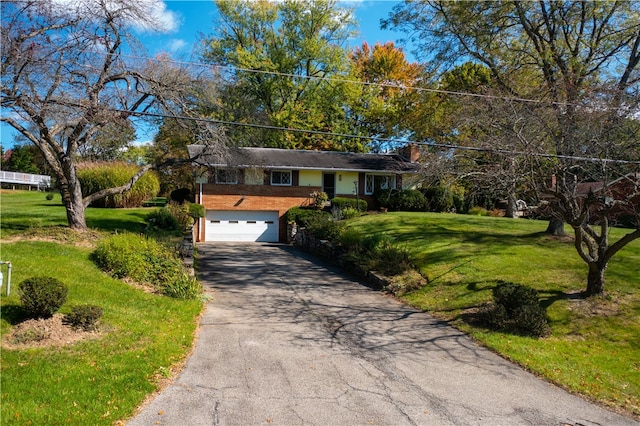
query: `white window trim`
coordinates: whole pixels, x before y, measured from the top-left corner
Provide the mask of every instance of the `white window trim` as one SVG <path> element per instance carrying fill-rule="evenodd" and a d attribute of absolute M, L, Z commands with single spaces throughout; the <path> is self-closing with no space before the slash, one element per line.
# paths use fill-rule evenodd
<path fill-rule="evenodd" d="M 369 173 L 365 175 L 365 180 L 364 191 L 365 195 L 373 195 L 375 191 L 375 177 L 385 177 L 389 178 L 390 189 L 395 189 L 397 185 L 397 179 L 395 174 L 385 173 Z M 369 180 L 373 180 L 369 186 Z M 371 187 L 373 189 L 368 189 Z"/>
<path fill-rule="evenodd" d="M 273 186 L 292 186 L 292 171 L 290 170 L 272 170 L 270 173 L 270 184 Z M 288 174 L 289 176 L 289 182 L 287 183 L 278 183 L 273 180 L 274 173 L 279 173 Z"/>
<path fill-rule="evenodd" d="M 231 185 L 239 183 L 238 182 L 238 170 L 236 169 L 216 169 L 215 172 L 215 180 L 216 184 L 220 184 L 222 185 L 227 184 Z M 218 172 L 223 172 L 227 173 L 227 176 L 229 176 L 230 172 L 233 172 L 235 179 L 232 181 L 219 181 L 218 178 L 219 177 Z"/>

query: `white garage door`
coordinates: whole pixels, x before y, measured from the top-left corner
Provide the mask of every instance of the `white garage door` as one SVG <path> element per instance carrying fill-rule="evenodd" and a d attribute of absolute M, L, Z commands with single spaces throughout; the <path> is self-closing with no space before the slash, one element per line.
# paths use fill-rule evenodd
<path fill-rule="evenodd" d="M 278 212 L 260 211 L 207 211 L 206 218 L 206 232 L 205 241 L 231 242 L 235 241 L 242 242 L 248 242 L 252 241 L 261 242 L 278 242 Z"/>

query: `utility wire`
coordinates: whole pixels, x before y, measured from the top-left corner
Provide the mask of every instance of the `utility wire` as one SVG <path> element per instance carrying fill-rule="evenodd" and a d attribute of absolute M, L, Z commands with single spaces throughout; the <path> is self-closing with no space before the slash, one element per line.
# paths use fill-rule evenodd
<path fill-rule="evenodd" d="M 178 120 L 195 121 L 214 124 L 282 131 L 338 137 L 393 143 L 413 144 L 422 146 L 453 150 L 470 151 L 492 153 L 504 155 L 525 155 L 544 158 L 580 161 L 599 163 L 624 164 L 640 165 L 640 161 L 564 155 L 541 153 L 481 147 L 474 147 L 451 144 L 446 144 L 431 142 L 423 142 L 408 140 L 399 141 L 395 139 L 358 135 L 303 129 L 299 129 L 293 128 L 228 121 L 214 119 L 172 115 L 147 112 L 132 112 L 124 110 L 114 109 L 110 109 L 111 111 L 123 113 L 134 116 L 141 116 L 160 118 L 169 118 Z"/>
<path fill-rule="evenodd" d="M 223 70 L 236 71 L 258 74 L 279 76 L 293 78 L 322 81 L 343 83 L 373 87 L 390 88 L 420 92 L 441 94 L 445 95 L 511 101 L 536 104 L 559 105 L 566 106 L 571 104 L 555 101 L 550 101 L 540 100 L 518 97 L 513 97 L 454 91 L 448 90 L 422 87 L 401 85 L 397 84 L 380 82 L 370 82 L 334 77 L 304 75 L 274 71 L 259 70 L 228 65 L 210 64 L 192 61 L 179 61 L 174 59 L 158 58 L 152 58 L 144 56 L 122 54 L 121 57 L 125 58 L 163 62 L 179 65 L 205 67 Z M 105 55 L 108 53 L 100 52 L 95 53 Z"/>

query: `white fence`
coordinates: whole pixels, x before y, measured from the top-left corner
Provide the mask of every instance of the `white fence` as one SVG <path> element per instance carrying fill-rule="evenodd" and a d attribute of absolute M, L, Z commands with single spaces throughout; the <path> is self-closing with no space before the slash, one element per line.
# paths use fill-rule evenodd
<path fill-rule="evenodd" d="M 39 175 L 24 173 L 16 172 L 0 171 L 0 183 L 4 183 L 25 185 L 34 186 L 38 187 L 38 189 L 43 188 L 47 188 L 51 186 L 51 177 L 44 175 Z"/>

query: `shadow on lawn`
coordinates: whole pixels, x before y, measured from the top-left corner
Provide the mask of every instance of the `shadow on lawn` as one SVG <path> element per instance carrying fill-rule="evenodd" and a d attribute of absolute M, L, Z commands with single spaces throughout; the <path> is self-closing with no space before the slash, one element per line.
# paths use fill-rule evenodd
<path fill-rule="evenodd" d="M 2 316 L 4 320 L 8 323 L 13 326 L 25 321 L 30 318 L 27 313 L 26 313 L 21 305 L 13 304 L 2 305 Z"/>
<path fill-rule="evenodd" d="M 454 324 L 459 320 L 474 327 L 490 330 L 493 328 L 488 320 L 488 315 L 493 305 L 492 300 L 478 303 L 471 303 L 468 305 L 440 311 L 447 313 L 459 312 L 451 318 L 450 322 Z M 557 290 L 544 290 L 539 292 L 539 304 L 545 311 L 556 302 L 564 300 L 578 300 L 584 298 L 584 292 L 565 292 Z M 474 282 L 467 284 L 466 288 L 472 293 L 480 291 L 491 291 L 498 285 L 505 282 L 499 280 L 488 282 Z"/>
<path fill-rule="evenodd" d="M 147 225 L 144 221 L 148 213 L 139 213 L 133 213 L 127 218 L 118 219 L 106 217 L 94 218 L 88 217 L 86 221 L 89 228 L 112 232 L 119 231 L 126 231 L 134 233 L 140 233 L 144 232 Z M 130 220 L 132 218 L 137 218 L 143 219 L 139 222 Z"/>

